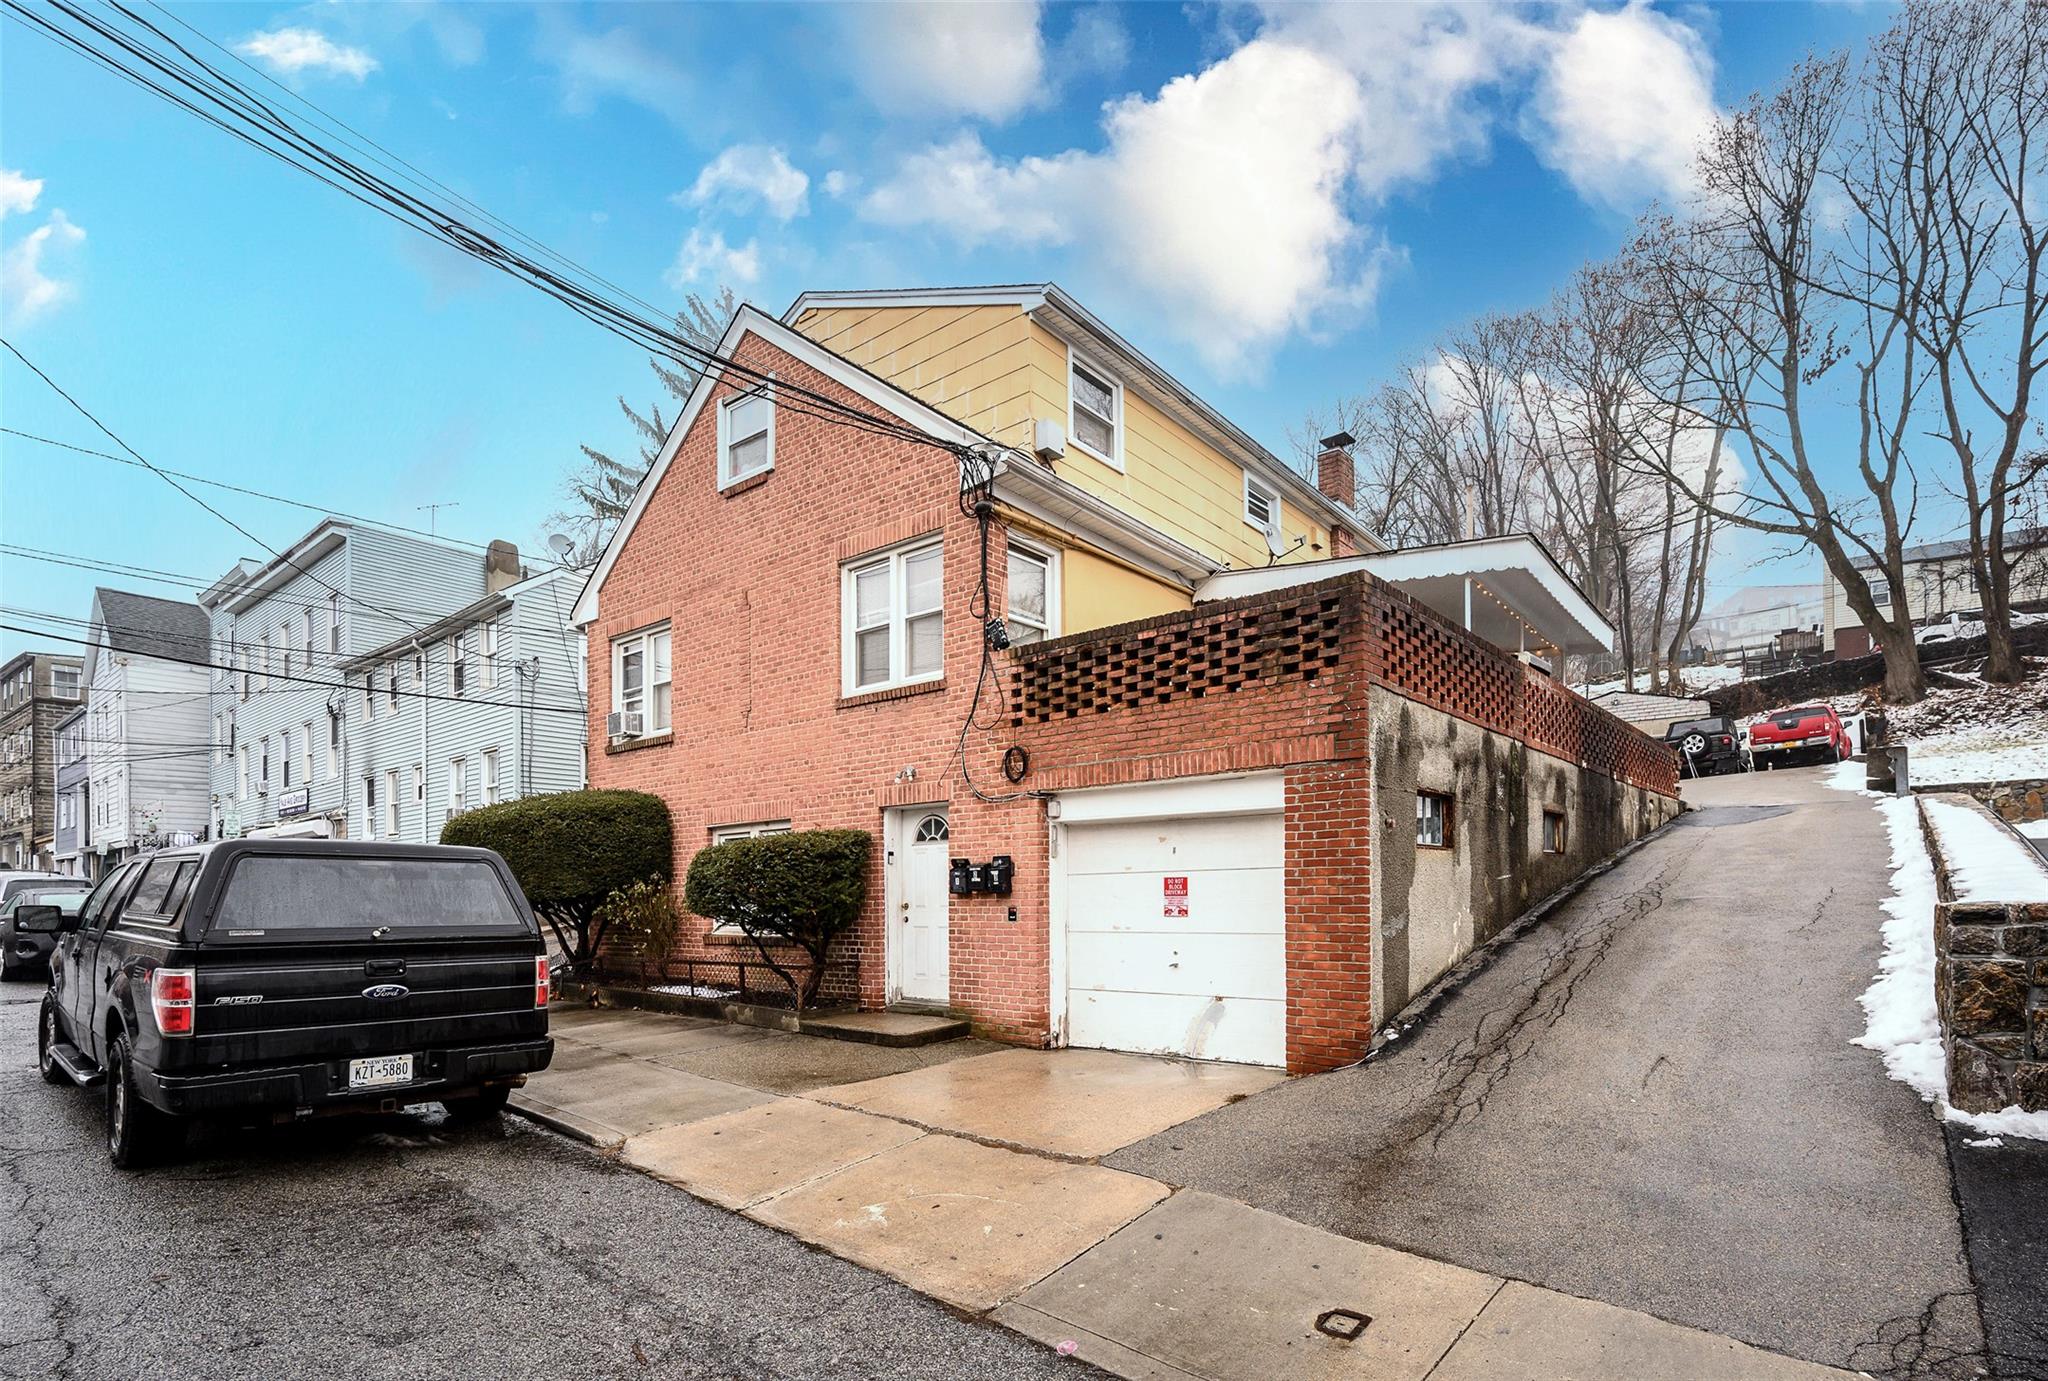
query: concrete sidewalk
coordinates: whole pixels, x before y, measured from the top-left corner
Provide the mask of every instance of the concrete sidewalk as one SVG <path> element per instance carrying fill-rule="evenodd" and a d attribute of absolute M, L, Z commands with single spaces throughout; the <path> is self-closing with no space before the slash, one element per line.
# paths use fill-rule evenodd
<path fill-rule="evenodd" d="M 606 1149 L 652 1176 L 1124 1377 L 1260 1381 L 1271 1376 L 1467 1381 L 1479 1378 L 1800 1381 L 1849 1375 L 1611 1306 L 1335 1235 L 1238 1203 L 1097 1163 L 1109 1153 L 1283 1082 L 1275 1071 L 1079 1051 L 1031 1051 L 966 1041 L 902 1051 L 639 1013 L 564 1011 L 556 1015 L 557 1062 L 514 1097 L 515 1109 Z"/>

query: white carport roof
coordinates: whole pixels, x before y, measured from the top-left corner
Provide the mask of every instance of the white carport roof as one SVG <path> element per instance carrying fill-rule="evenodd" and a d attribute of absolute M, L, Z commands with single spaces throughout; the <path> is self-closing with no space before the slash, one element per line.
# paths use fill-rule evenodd
<path fill-rule="evenodd" d="M 1546 646 L 1564 654 L 1588 654 L 1612 650 L 1614 628 L 1534 537 L 1511 535 L 1406 548 L 1375 554 L 1221 572 L 1200 583 L 1195 592 L 1197 602 L 1240 597 L 1311 582 L 1354 571 L 1368 571 L 1486 640 L 1509 650 L 1542 651 Z"/>

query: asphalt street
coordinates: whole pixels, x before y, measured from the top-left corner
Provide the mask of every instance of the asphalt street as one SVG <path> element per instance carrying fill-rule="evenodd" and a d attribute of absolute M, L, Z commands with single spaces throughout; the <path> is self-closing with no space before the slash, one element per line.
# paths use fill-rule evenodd
<path fill-rule="evenodd" d="M 1324 1229 L 1690 1324 L 1813 1361 L 1895 1379 L 1980 1377 L 1986 1352 L 1941 1127 L 1912 1090 L 1886 1078 L 1878 1056 L 1851 1043 L 1864 1029 L 1857 998 L 1877 972 L 1889 850 L 1881 819 L 1865 798 L 1824 788 L 1819 773 L 1791 770 L 1687 783 L 1686 797 L 1698 806 L 1503 949 L 1428 1019 L 1372 1062 L 1221 1109 L 1113 1155 L 1109 1165 L 1245 1201 Z"/>
<path fill-rule="evenodd" d="M 454 1131 L 417 1116 L 202 1135 L 183 1162 L 134 1176 L 112 1170 L 104 1153 L 98 1092 L 44 1085 L 34 1068 L 36 986 L 7 982 L 0 996 L 0 1377 L 87 1381 L 103 1378 L 645 1378 L 1070 1378 L 1100 1374 L 993 1326 L 969 1321 L 895 1283 L 616 1165 L 585 1148 L 513 1119 Z"/>

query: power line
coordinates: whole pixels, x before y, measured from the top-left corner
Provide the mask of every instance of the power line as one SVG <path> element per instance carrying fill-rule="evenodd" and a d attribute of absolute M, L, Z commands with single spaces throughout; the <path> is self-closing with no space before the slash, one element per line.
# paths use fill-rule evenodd
<path fill-rule="evenodd" d="M 164 468 L 163 473 L 187 481 L 249 496 L 352 522 L 484 551 L 489 549 L 488 544 L 452 537 L 441 538 L 438 534 L 382 519 L 371 518 L 222 481 Z M 137 468 L 154 468 L 114 453 L 100 451 L 14 428 L 0 426 L 0 433 Z"/>
<path fill-rule="evenodd" d="M 358 696 L 367 692 L 375 696 L 394 695 L 398 697 L 449 702 L 472 705 L 523 709 L 585 717 L 585 711 L 572 707 L 536 703 L 523 705 L 515 701 L 490 700 L 472 696 L 443 694 L 417 690 L 394 690 L 374 684 L 360 685 L 271 672 L 250 674 L 265 676 L 269 679 L 345 691 Z M 86 647 L 95 646 L 90 640 L 0 621 L 0 628 L 30 636 Z M 230 671 L 247 670 L 203 659 L 170 655 L 164 651 L 142 654 L 181 664 Z M 46 618 L 50 616 L 30 612 L 27 617 Z"/>

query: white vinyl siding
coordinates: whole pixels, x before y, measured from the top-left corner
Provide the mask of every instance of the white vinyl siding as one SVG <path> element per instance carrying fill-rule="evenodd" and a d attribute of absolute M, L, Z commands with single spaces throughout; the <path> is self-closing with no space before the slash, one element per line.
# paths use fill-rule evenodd
<path fill-rule="evenodd" d="M 861 559 L 845 567 L 843 597 L 844 658 L 843 689 L 850 694 L 938 680 L 944 671 L 943 554 L 940 542 L 928 540 Z"/>

